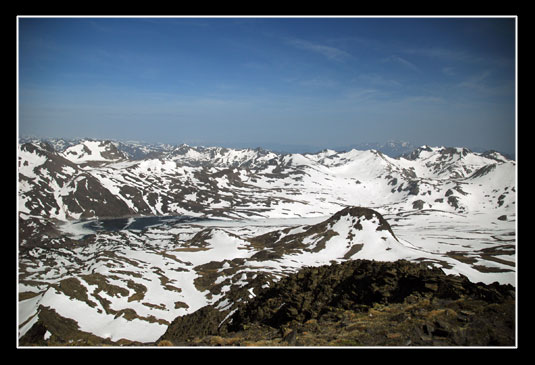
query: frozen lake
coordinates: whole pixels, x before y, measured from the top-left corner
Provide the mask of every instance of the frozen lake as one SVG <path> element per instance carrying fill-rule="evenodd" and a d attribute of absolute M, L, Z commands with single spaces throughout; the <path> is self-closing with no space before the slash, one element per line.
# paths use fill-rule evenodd
<path fill-rule="evenodd" d="M 136 231 L 142 231 L 151 227 L 156 227 L 164 225 L 171 225 L 192 223 L 213 221 L 217 220 L 206 218 L 182 215 L 178 216 L 158 216 L 136 217 L 113 218 L 73 221 L 67 222 L 61 226 L 61 231 L 75 239 L 79 239 L 91 234 L 99 232 L 117 232 L 125 230 Z"/>

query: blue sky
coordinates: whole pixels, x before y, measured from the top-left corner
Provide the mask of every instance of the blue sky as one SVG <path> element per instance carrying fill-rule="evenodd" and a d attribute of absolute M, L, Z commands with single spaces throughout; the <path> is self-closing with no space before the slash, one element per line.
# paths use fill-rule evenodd
<path fill-rule="evenodd" d="M 19 67 L 19 136 L 82 137 L 205 145 L 268 147 L 273 144 L 311 146 L 326 148 L 368 142 L 403 140 L 419 145 L 483 147 L 510 153 L 515 152 L 515 18 L 265 18 L 260 17 L 188 18 L 39 18 L 19 17 L 18 37 Z"/>

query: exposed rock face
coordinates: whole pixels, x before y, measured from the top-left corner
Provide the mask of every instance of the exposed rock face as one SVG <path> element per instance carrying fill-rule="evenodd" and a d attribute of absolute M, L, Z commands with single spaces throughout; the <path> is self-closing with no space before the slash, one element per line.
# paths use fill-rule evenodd
<path fill-rule="evenodd" d="M 219 311 L 212 306 L 206 306 L 189 315 L 178 317 L 175 319 L 166 332 L 159 341 L 164 340 L 170 340 L 179 339 L 188 340 L 197 337 L 203 337 L 217 333 L 220 324 L 225 318 L 225 313 Z"/>
<path fill-rule="evenodd" d="M 501 346 L 514 344 L 515 312 L 513 287 L 508 285 L 472 283 L 466 277 L 447 275 L 439 269 L 402 260 L 394 262 L 380 262 L 364 260 L 357 260 L 325 266 L 304 268 L 297 273 L 287 276 L 272 287 L 264 290 L 256 297 L 227 318 L 212 307 L 206 307 L 190 315 L 176 319 L 160 340 L 168 340 L 177 345 L 249 344 L 278 345 L 366 345 L 372 346 L 395 345 Z M 213 336 L 220 336 L 216 342 Z"/>

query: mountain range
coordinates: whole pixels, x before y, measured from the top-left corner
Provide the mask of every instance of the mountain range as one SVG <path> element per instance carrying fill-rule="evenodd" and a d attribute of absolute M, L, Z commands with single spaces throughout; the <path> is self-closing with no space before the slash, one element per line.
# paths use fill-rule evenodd
<path fill-rule="evenodd" d="M 361 259 L 384 261 L 407 260 L 486 283 L 515 284 L 516 222 L 516 162 L 497 152 L 477 153 L 466 148 L 422 146 L 395 158 L 375 149 L 345 151 L 325 150 L 311 154 L 277 153 L 259 148 L 253 149 L 160 145 L 82 139 L 76 141 L 54 140 L 32 140 L 18 145 L 18 219 L 19 337 L 39 335 L 40 340 L 67 343 L 152 343 L 162 336 L 175 318 L 190 314 L 208 305 L 229 316 L 265 289 L 301 269 Z"/>
<path fill-rule="evenodd" d="M 42 218 L 73 219 L 96 217 L 114 217 L 134 215 L 199 214 L 230 217 L 259 216 L 293 216 L 334 213 L 340 206 L 358 204 L 367 206 L 414 207 L 463 210 L 481 209 L 491 205 L 508 205 L 507 197 L 514 185 L 515 162 L 498 153 L 474 153 L 465 148 L 420 147 L 402 157 L 395 159 L 375 150 L 339 152 L 328 149 L 315 154 L 278 154 L 262 149 L 248 149 L 238 150 L 215 147 L 168 146 L 164 145 L 155 147 L 133 144 L 128 147 L 109 141 L 87 141 L 70 146 L 60 143 L 51 144 L 42 142 L 21 144 L 19 152 L 19 208 L 21 213 Z M 486 191 L 487 181 L 496 180 L 497 185 Z M 480 185 L 485 188 L 467 191 Z M 484 199 L 492 195 L 494 199 Z"/>

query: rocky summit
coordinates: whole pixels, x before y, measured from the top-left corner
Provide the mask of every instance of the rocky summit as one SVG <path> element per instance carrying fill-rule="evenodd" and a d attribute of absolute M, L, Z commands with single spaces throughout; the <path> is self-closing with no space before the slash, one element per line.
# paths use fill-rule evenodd
<path fill-rule="evenodd" d="M 193 313 L 176 319 L 157 343 L 162 346 L 377 346 L 515 346 L 515 289 L 509 285 L 473 283 L 463 276 L 446 275 L 442 270 L 403 260 L 392 262 L 382 262 L 366 260 L 354 260 L 318 267 L 308 267 L 286 277 L 272 287 L 262 290 L 254 299 L 230 313 L 222 312 L 211 306 L 204 307 Z"/>

